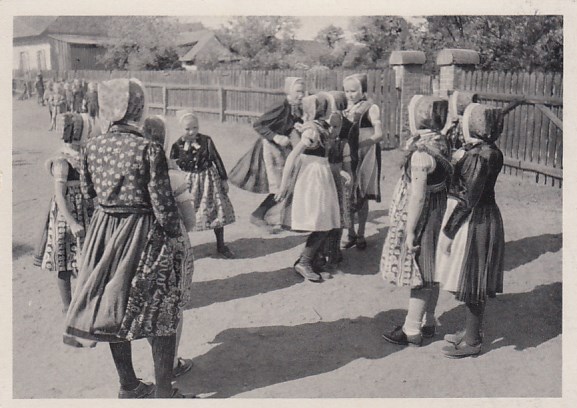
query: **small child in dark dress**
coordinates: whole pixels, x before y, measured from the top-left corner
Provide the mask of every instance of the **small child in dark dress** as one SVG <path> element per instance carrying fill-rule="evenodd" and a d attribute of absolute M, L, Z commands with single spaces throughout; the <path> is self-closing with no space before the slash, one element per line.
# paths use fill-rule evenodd
<path fill-rule="evenodd" d="M 234 254 L 224 243 L 224 226 L 233 223 L 235 219 L 234 209 L 228 195 L 227 173 L 221 158 L 212 140 L 209 136 L 199 133 L 199 126 L 198 119 L 191 111 L 182 111 L 178 113 L 179 122 L 184 133 L 172 146 L 170 153 L 170 157 L 179 169 L 187 173 L 188 191 L 183 194 L 188 196 L 193 208 L 193 214 L 183 214 L 184 220 L 188 230 L 193 231 L 201 231 L 213 229 L 216 237 L 217 245 L 217 252 L 226 258 L 235 258 Z"/>

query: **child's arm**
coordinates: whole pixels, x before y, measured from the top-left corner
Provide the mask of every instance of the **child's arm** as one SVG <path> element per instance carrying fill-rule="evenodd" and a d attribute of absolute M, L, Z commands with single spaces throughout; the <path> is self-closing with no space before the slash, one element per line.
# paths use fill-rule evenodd
<path fill-rule="evenodd" d="M 353 177 L 352 172 L 350 149 L 348 143 L 345 143 L 343 149 L 343 155 L 342 170 L 340 171 L 341 175 L 345 180 L 345 185 L 348 186 L 350 185 Z"/>
<path fill-rule="evenodd" d="M 373 144 L 377 144 L 383 140 L 382 128 L 381 123 L 379 105 L 374 104 L 369 108 L 368 115 L 369 119 L 373 127 L 374 131 L 373 135 L 369 138 L 359 143 L 359 148 L 362 148 L 372 146 Z"/>
<path fill-rule="evenodd" d="M 208 147 L 210 156 L 216 167 L 218 172 L 221 179 L 223 189 L 225 193 L 228 193 L 229 187 L 227 181 L 228 179 L 226 170 L 223 162 L 221 157 L 218 152 L 215 145 L 211 138 L 208 138 Z"/>
<path fill-rule="evenodd" d="M 75 237 L 80 237 L 84 235 L 84 227 L 77 222 L 68 208 L 65 196 L 67 187 L 66 184 L 68 173 L 68 162 L 60 160 L 53 163 L 52 172 L 53 170 L 55 193 L 55 198 L 58 210 L 64 217 L 70 229 Z"/>

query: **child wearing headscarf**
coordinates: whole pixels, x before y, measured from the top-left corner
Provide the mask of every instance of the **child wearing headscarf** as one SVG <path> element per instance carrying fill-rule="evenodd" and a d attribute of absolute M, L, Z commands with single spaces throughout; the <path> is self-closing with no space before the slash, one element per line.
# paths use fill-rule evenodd
<path fill-rule="evenodd" d="M 349 228 L 348 239 L 343 248 L 350 248 L 355 247 L 360 250 L 364 250 L 367 245 L 365 238 L 365 229 L 369 209 L 368 200 L 374 200 L 380 203 L 381 197 L 380 187 L 381 167 L 381 151 L 378 145 L 383 138 L 382 134 L 380 112 L 379 106 L 367 100 L 368 82 L 366 74 L 355 74 L 344 78 L 343 85 L 348 101 L 348 106 L 344 113 L 346 118 L 350 123 L 350 129 L 348 137 L 348 141 L 351 149 L 352 169 L 354 177 L 353 188 L 353 206 L 351 206 L 351 227 Z M 358 229 L 356 232 L 354 227 L 355 213 L 358 218 Z"/>
<path fill-rule="evenodd" d="M 295 271 L 304 278 L 310 281 L 319 282 L 323 278 L 313 270 L 313 262 L 329 233 L 333 229 L 340 228 L 340 217 L 337 191 L 327 156 L 326 147 L 330 125 L 324 121 L 309 121 L 302 126 L 302 137 L 288 157 L 283 173 L 279 193 L 274 197 L 279 202 L 285 199 L 289 193 L 291 175 L 294 169 L 296 158 L 300 159 L 300 167 L 292 191 L 292 204 L 290 208 L 290 226 L 293 230 L 310 232 L 303 250 L 294 267 Z"/>
<path fill-rule="evenodd" d="M 81 186 L 83 194 L 88 197 L 97 197 L 98 205 L 86 233 L 79 269 L 78 283 L 67 315 L 65 330 L 66 335 L 99 342 L 108 342 L 120 383 L 119 398 L 147 398 L 154 394 L 158 398 L 183 398 L 182 394 L 172 386 L 177 330 L 181 314 L 181 269 L 176 264 L 183 261 L 176 256 L 184 244 L 182 235 L 181 222 L 170 184 L 167 161 L 162 146 L 143 137 L 140 126 L 145 108 L 146 95 L 144 85 L 136 79 L 116 79 L 102 82 L 98 89 L 101 118 L 111 124 L 107 132 L 88 141 L 84 150 L 81 167 Z M 156 384 L 142 382 L 136 375 L 133 367 L 131 341 L 142 338 L 152 338 L 152 353 Z"/>
<path fill-rule="evenodd" d="M 291 150 L 291 146 L 298 143 L 299 135 L 295 132 L 302 122 L 302 102 L 305 92 L 305 85 L 303 79 L 298 77 L 286 77 L 284 89 L 286 97 L 256 120 L 253 127 L 260 137 L 253 146 L 239 161 L 233 168 L 231 172 L 231 182 L 241 189 L 257 193 L 268 193 L 268 195 L 251 215 L 251 222 L 258 226 L 271 226 L 271 232 L 275 233 L 281 230 L 280 212 L 271 211 L 276 204 L 274 196 L 279 190 L 286 159 Z"/>
<path fill-rule="evenodd" d="M 485 306 L 487 299 L 503 292 L 504 264 L 504 252 L 505 248 L 503 222 L 500 211 L 495 200 L 495 184 L 503 166 L 503 154 L 495 144 L 503 129 L 503 115 L 507 110 L 473 103 L 464 110 L 462 124 L 465 145 L 453 154 L 455 170 L 452 179 L 447 206 L 442 223 L 442 231 L 438 242 L 435 280 L 440 283 L 441 288 L 454 294 L 457 300 L 464 302 L 466 306 L 465 330 L 444 337 L 450 344 L 443 348 L 444 356 L 451 358 L 459 358 L 477 355 L 481 352 L 482 342 L 482 328 Z"/>
<path fill-rule="evenodd" d="M 58 273 L 58 285 L 64 314 L 68 311 L 72 297 L 71 278 L 78 276 L 78 257 L 84 241 L 85 231 L 93 214 L 94 206 L 93 201 L 83 197 L 80 187 L 80 148 L 87 139 L 90 129 L 88 121 L 80 115 L 69 114 L 65 113 L 58 116 L 57 123 L 57 130 L 62 138 L 63 145 L 54 156 L 46 162 L 47 170 L 54 180 L 54 193 L 51 202 L 44 233 L 42 235 L 42 240 L 38 246 L 35 258 L 35 264 L 45 270 Z"/>
<path fill-rule="evenodd" d="M 187 173 L 188 193 L 194 212 L 194 222 L 190 229 L 194 231 L 201 231 L 213 229 L 216 237 L 217 245 L 217 252 L 226 258 L 235 258 L 234 254 L 224 243 L 224 226 L 233 223 L 235 219 L 234 209 L 228 195 L 228 179 L 225 167 L 213 141 L 209 136 L 199 133 L 199 120 L 192 111 L 181 111 L 176 114 L 184 134 L 171 146 L 170 157 L 179 169 Z"/>
<path fill-rule="evenodd" d="M 389 211 L 390 225 L 382 250 L 380 269 L 385 280 L 399 287 L 410 286 L 409 306 L 404 324 L 384 333 L 384 339 L 394 344 L 420 346 L 423 338 L 433 337 L 436 329 L 434 313 L 437 301 L 439 290 L 435 283 L 435 252 L 447 199 L 447 186 L 452 170 L 450 162 L 450 148 L 445 137 L 441 132 L 447 118 L 447 101 L 433 96 L 415 95 L 409 103 L 409 122 L 412 136 L 407 143 L 408 154 L 403 168 L 403 172 L 395 187 Z"/>

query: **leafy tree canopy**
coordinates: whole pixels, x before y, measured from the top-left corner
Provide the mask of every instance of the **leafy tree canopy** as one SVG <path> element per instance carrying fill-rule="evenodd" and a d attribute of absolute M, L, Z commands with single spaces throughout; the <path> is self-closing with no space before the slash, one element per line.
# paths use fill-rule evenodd
<path fill-rule="evenodd" d="M 320 30 L 315 37 L 315 40 L 327 45 L 329 48 L 334 49 L 344 38 L 344 30 L 340 27 L 334 26 L 332 24 Z"/>
<path fill-rule="evenodd" d="M 178 32 L 176 21 L 166 17 L 140 16 L 128 16 L 124 17 L 117 17 L 109 21 L 108 26 L 109 39 L 106 45 L 106 51 L 101 60 L 107 69 L 132 70 L 157 70 L 176 69 L 180 67 L 175 42 Z"/>

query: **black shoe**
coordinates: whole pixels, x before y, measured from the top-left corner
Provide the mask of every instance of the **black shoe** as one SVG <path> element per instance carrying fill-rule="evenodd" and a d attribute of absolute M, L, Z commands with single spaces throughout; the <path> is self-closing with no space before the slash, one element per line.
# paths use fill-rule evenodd
<path fill-rule="evenodd" d="M 135 399 L 148 398 L 152 398 L 156 388 L 154 384 L 146 382 L 139 381 L 138 386 L 133 390 L 124 390 L 120 389 L 118 395 L 118 399 Z"/>
<path fill-rule="evenodd" d="M 352 248 L 357 245 L 357 237 L 355 236 L 349 236 L 347 241 L 340 247 L 343 249 L 348 249 Z"/>
<path fill-rule="evenodd" d="M 421 334 L 423 338 L 432 338 L 434 337 L 436 333 L 436 329 L 435 325 L 430 325 L 432 326 L 425 326 L 421 327 Z"/>
<path fill-rule="evenodd" d="M 359 250 L 363 250 L 367 248 L 367 243 L 364 237 L 360 237 L 359 235 L 356 240 L 356 248 Z"/>
<path fill-rule="evenodd" d="M 422 342 L 422 338 L 421 334 L 408 336 L 402 331 L 402 326 L 398 326 L 390 332 L 383 333 L 382 336 L 385 340 L 393 344 L 399 345 L 403 345 L 420 346 Z"/>

